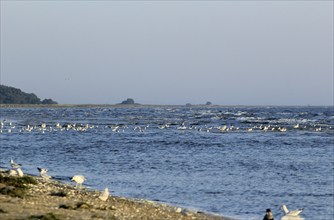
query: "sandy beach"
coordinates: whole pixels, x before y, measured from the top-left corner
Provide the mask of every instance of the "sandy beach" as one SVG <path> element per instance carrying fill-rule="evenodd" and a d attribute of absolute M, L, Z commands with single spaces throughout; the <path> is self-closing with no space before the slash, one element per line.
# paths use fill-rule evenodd
<path fill-rule="evenodd" d="M 181 219 L 225 220 L 230 219 L 221 216 L 209 214 L 193 210 L 184 209 L 150 201 L 118 197 L 110 195 L 106 201 L 103 201 L 98 198 L 101 192 L 89 189 L 77 189 L 72 185 L 53 180 L 45 180 L 39 177 L 26 175 L 24 177 L 10 176 L 3 170 L 0 174 L 0 219 L 4 220 L 15 219 L 107 219 L 118 220 L 127 219 Z"/>

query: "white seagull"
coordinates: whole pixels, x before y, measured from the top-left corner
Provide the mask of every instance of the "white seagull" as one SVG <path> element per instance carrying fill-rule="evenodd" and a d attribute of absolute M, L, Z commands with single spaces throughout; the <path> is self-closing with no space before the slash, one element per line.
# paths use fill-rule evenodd
<path fill-rule="evenodd" d="M 40 176 L 44 179 L 46 180 L 51 178 L 51 176 L 47 174 L 48 170 L 49 169 L 41 168 L 37 167 L 39 168 L 37 168 L 40 173 Z"/>
<path fill-rule="evenodd" d="M 10 164 L 12 168 L 9 172 L 10 177 L 11 176 L 14 176 L 19 175 L 17 176 L 23 177 L 24 175 L 23 171 L 21 169 L 22 165 L 14 162 L 12 158 L 10 161 Z"/>
<path fill-rule="evenodd" d="M 11 167 L 15 169 L 22 167 L 22 165 L 17 163 L 15 163 L 11 158 L 10 163 Z"/>
<path fill-rule="evenodd" d="M 24 175 L 23 170 L 22 172 L 21 168 L 17 168 L 16 170 L 19 177 L 23 177 Z"/>
<path fill-rule="evenodd" d="M 299 216 L 299 215 L 303 210 L 304 209 L 299 209 L 291 211 L 290 212 L 285 204 L 284 203 L 281 207 L 283 211 L 285 214 L 285 215 L 290 216 Z"/>
<path fill-rule="evenodd" d="M 9 175 L 12 176 L 17 176 L 18 174 L 16 170 L 14 169 L 10 169 L 9 171 Z"/>
<path fill-rule="evenodd" d="M 77 175 L 73 176 L 71 180 L 76 182 L 76 186 L 77 188 L 80 187 L 81 189 L 82 185 L 82 183 L 87 179 L 82 175 Z"/>
<path fill-rule="evenodd" d="M 305 219 L 299 216 L 293 216 L 285 215 L 283 216 L 282 216 L 280 220 L 303 220 Z"/>
<path fill-rule="evenodd" d="M 109 192 L 108 188 L 105 188 L 104 190 L 99 197 L 100 200 L 105 201 L 108 199 L 110 193 Z"/>

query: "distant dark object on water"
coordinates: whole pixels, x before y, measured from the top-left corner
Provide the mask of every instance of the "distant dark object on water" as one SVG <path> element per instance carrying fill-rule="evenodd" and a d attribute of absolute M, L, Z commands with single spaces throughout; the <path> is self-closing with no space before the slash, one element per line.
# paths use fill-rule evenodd
<path fill-rule="evenodd" d="M 199 106 L 204 106 L 204 104 L 194 104 L 194 105 L 190 103 L 186 103 L 185 105 L 186 107 Z M 213 104 L 211 102 L 207 101 L 205 104 L 205 106 L 210 106 Z"/>
<path fill-rule="evenodd" d="M 33 93 L 26 93 L 16 88 L 3 85 L 0 85 L 0 104 L 57 104 L 57 102 L 56 102 L 51 99 L 44 99 L 42 102 L 40 98 L 39 98 Z"/>
<path fill-rule="evenodd" d="M 127 100 L 122 101 L 120 104 L 132 105 L 137 104 L 139 103 L 135 103 L 135 101 L 131 98 L 127 98 Z"/>

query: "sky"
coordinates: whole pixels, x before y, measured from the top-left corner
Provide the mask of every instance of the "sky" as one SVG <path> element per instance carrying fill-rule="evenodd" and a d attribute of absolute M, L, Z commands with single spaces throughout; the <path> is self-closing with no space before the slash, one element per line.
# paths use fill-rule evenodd
<path fill-rule="evenodd" d="M 241 1 L 153 1 L 57 1 L 1 0 L 1 57 L 0 76 L 1 84 L 18 88 L 29 93 L 34 93 L 42 99 L 51 98 L 61 104 L 115 104 L 132 97 L 139 104 L 204 104 L 208 101 L 220 105 L 333 105 L 333 1 L 253 1 L 249 0 Z"/>

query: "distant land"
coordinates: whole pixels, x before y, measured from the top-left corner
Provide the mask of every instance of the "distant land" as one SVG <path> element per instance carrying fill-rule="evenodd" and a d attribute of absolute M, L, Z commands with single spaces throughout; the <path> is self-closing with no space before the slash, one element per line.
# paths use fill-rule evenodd
<path fill-rule="evenodd" d="M 3 85 L 0 85 L 0 104 L 49 104 L 58 104 L 57 102 L 52 100 L 53 99 L 46 99 L 42 100 L 39 98 L 33 93 L 28 93 L 24 92 L 17 88 L 12 87 Z"/>
<path fill-rule="evenodd" d="M 126 98 L 128 99 L 123 101 L 119 104 L 124 105 L 140 105 L 138 103 L 134 103 L 136 102 L 131 98 Z"/>

